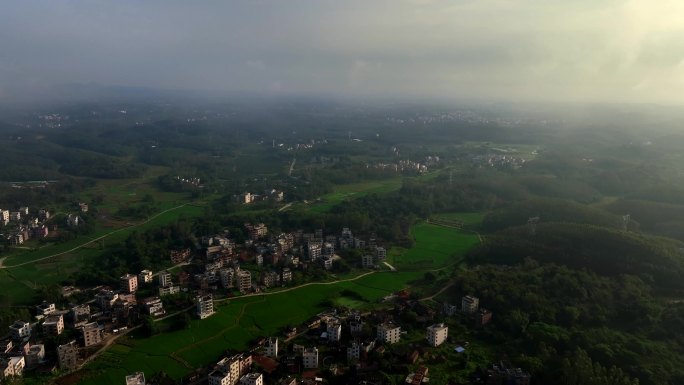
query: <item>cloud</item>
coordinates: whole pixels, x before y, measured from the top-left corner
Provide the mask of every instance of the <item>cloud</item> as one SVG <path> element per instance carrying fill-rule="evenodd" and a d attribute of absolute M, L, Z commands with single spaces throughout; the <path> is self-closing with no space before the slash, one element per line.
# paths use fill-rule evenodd
<path fill-rule="evenodd" d="M 318 1 L 238 0 L 227 2 L 211 0 L 200 5 L 177 0 L 124 0 L 114 3 L 96 0 L 9 1 L 0 14 L 0 34 L 3 38 L 3 48 L 0 52 L 0 87 L 29 87 L 74 82 L 157 87 L 230 90 L 315 92 L 389 95 L 484 98 L 517 100 L 628 101 L 678 103 L 684 88 L 684 3 L 679 0 L 576 0 L 572 1 L 550 0 L 375 0 Z"/>

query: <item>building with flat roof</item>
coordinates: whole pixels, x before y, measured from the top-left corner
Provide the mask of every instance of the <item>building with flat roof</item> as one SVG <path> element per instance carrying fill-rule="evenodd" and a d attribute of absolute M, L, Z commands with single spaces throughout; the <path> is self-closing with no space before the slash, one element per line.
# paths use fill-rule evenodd
<path fill-rule="evenodd" d="M 64 323 L 63 314 L 57 315 L 49 315 L 45 320 L 42 326 L 43 334 L 46 336 L 57 336 L 61 334 L 64 330 Z"/>
<path fill-rule="evenodd" d="M 240 270 L 237 274 L 238 288 L 241 294 L 249 293 L 251 290 L 252 286 L 251 277 L 251 273 L 247 270 Z"/>
<path fill-rule="evenodd" d="M 309 347 L 305 348 L 302 354 L 303 362 L 303 367 L 306 369 L 311 369 L 318 368 L 319 364 L 318 355 L 318 349 L 315 347 Z"/>
<path fill-rule="evenodd" d="M 225 373 L 219 370 L 215 370 L 210 372 L 207 379 L 209 385 L 232 385 L 231 380 L 231 373 Z"/>
<path fill-rule="evenodd" d="M 129 375 L 125 376 L 126 385 L 145 385 L 146 383 L 145 377 L 143 372 L 136 372 L 136 373 Z"/>
<path fill-rule="evenodd" d="M 240 385 L 263 385 L 263 375 L 260 373 L 250 373 L 243 375 L 240 379 Z"/>
<path fill-rule="evenodd" d="M 127 274 L 119 278 L 121 279 L 120 280 L 121 284 L 123 290 L 128 293 L 133 293 L 137 291 L 138 287 L 138 277 L 135 275 L 131 274 Z"/>
<path fill-rule="evenodd" d="M 71 341 L 70 343 L 59 345 L 57 349 L 58 356 L 58 360 L 60 369 L 69 371 L 74 370 L 78 368 L 78 346 L 76 345 L 76 341 Z"/>
<path fill-rule="evenodd" d="M 17 320 L 9 327 L 11 336 L 15 340 L 21 340 L 26 337 L 30 337 L 31 333 L 31 327 L 30 323 L 21 320 Z"/>
<path fill-rule="evenodd" d="M 401 327 L 396 325 L 391 322 L 387 322 L 377 326 L 377 337 L 380 341 L 391 344 L 396 343 L 400 341 Z"/>
<path fill-rule="evenodd" d="M 85 325 L 81 328 L 83 340 L 84 342 L 84 346 L 87 347 L 98 344 L 102 341 L 102 330 L 96 322 L 92 322 Z"/>
<path fill-rule="evenodd" d="M 278 338 L 276 337 L 271 337 L 266 340 L 266 341 L 264 345 L 265 353 L 266 356 L 276 359 L 278 355 Z"/>
<path fill-rule="evenodd" d="M 206 295 L 204 296 L 197 296 L 195 299 L 196 309 L 196 313 L 200 319 L 204 319 L 214 314 L 214 310 L 213 297 L 212 295 Z"/>
<path fill-rule="evenodd" d="M 478 310 L 479 306 L 479 299 L 476 297 L 469 295 L 465 295 L 462 299 L 461 309 L 463 313 L 469 314 L 473 314 Z"/>
<path fill-rule="evenodd" d="M 152 271 L 148 270 L 142 270 L 138 275 L 138 279 L 139 283 L 151 283 L 153 280 L 153 275 Z"/>
<path fill-rule="evenodd" d="M 448 336 L 448 326 L 442 323 L 432 325 L 427 328 L 426 338 L 431 347 L 436 347 L 440 345 L 446 341 Z"/>

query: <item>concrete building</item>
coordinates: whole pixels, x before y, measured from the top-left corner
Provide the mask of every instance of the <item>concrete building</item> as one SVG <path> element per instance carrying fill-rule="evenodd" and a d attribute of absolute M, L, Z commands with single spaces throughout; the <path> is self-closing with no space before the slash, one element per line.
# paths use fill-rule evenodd
<path fill-rule="evenodd" d="M 260 373 L 249 373 L 247 374 L 246 374 L 240 378 L 240 385 L 263 385 L 263 375 Z"/>
<path fill-rule="evenodd" d="M 153 275 L 152 271 L 148 270 L 142 270 L 138 275 L 138 279 L 139 283 L 151 283 L 153 280 Z"/>
<path fill-rule="evenodd" d="M 379 261 L 384 261 L 386 258 L 386 249 L 383 247 L 377 247 L 376 250 L 376 256 Z"/>
<path fill-rule="evenodd" d="M 481 326 L 485 325 L 491 321 L 492 317 L 492 312 L 486 309 L 481 308 L 476 312 L 475 316 L 475 320 L 477 324 Z"/>
<path fill-rule="evenodd" d="M 448 334 L 448 326 L 442 323 L 432 325 L 427 328 L 426 338 L 430 346 L 435 347 L 439 346 L 447 340 Z"/>
<path fill-rule="evenodd" d="M 166 286 L 164 287 L 159 287 L 158 292 L 158 294 L 161 298 L 161 296 L 170 295 L 176 294 L 180 292 L 180 287 L 178 286 Z"/>
<path fill-rule="evenodd" d="M 131 274 L 127 274 L 119 278 L 121 279 L 120 280 L 121 284 L 123 290 L 128 293 L 133 293 L 137 291 L 138 287 L 138 277 L 135 275 Z"/>
<path fill-rule="evenodd" d="M 238 354 L 230 357 L 225 357 L 216 364 L 215 370 L 229 376 L 228 384 L 233 385 L 237 383 L 242 375 L 248 372 L 252 363 L 251 355 Z"/>
<path fill-rule="evenodd" d="M 265 354 L 267 356 L 276 359 L 278 355 L 278 338 L 276 337 L 271 337 L 266 340 L 265 346 L 264 344 Z"/>
<path fill-rule="evenodd" d="M 310 242 L 307 247 L 307 256 L 309 261 L 314 261 L 318 260 L 321 256 L 322 252 L 322 244 L 319 242 Z"/>
<path fill-rule="evenodd" d="M 235 269 L 231 268 L 220 269 L 219 273 L 222 287 L 227 289 L 235 287 Z"/>
<path fill-rule="evenodd" d="M 318 349 L 315 347 L 311 347 L 304 349 L 302 356 L 303 360 L 303 367 L 306 369 L 311 369 L 318 368 L 319 364 L 318 359 Z"/>
<path fill-rule="evenodd" d="M 36 311 L 37 315 L 47 316 L 55 311 L 56 311 L 56 307 L 54 303 L 48 303 L 47 301 L 43 301 L 40 305 L 36 306 Z"/>
<path fill-rule="evenodd" d="M 135 374 L 129 375 L 125 377 L 126 385 L 145 385 L 146 383 L 145 377 L 143 372 L 136 372 Z"/>
<path fill-rule="evenodd" d="M 281 281 L 283 285 L 292 281 L 292 272 L 290 268 L 283 268 L 282 272 L 281 273 Z"/>
<path fill-rule="evenodd" d="M 251 277 L 251 273 L 247 270 L 240 270 L 237 274 L 238 288 L 241 294 L 249 293 L 251 290 L 252 286 Z"/>
<path fill-rule="evenodd" d="M 172 285 L 172 278 L 171 274 L 167 271 L 163 271 L 159 273 L 158 277 L 159 281 L 159 285 L 162 287 L 167 287 Z"/>
<path fill-rule="evenodd" d="M 0 221 L 3 225 L 7 225 L 9 223 L 10 219 L 10 212 L 7 210 L 0 210 Z"/>
<path fill-rule="evenodd" d="M 232 385 L 231 381 L 231 377 L 230 373 L 224 373 L 219 370 L 215 370 L 210 372 L 208 376 L 208 385 Z"/>
<path fill-rule="evenodd" d="M 29 351 L 25 358 L 26 358 L 26 366 L 29 368 L 34 368 L 44 361 L 45 353 L 45 348 L 43 344 L 36 344 L 30 346 Z"/>
<path fill-rule="evenodd" d="M 400 341 L 401 328 L 398 326 L 390 322 L 384 323 L 377 326 L 377 338 L 381 341 L 390 344 L 396 343 Z"/>
<path fill-rule="evenodd" d="M 71 341 L 70 343 L 59 345 L 57 349 L 58 356 L 58 360 L 60 369 L 69 371 L 74 370 L 78 368 L 78 346 L 76 345 L 76 341 Z"/>
<path fill-rule="evenodd" d="M 362 333 L 363 333 L 364 322 L 360 321 L 352 321 L 349 323 L 350 333 L 352 335 L 358 335 Z"/>
<path fill-rule="evenodd" d="M 78 305 L 74 306 L 71 310 L 71 315 L 74 323 L 77 323 L 81 321 L 88 321 L 90 318 L 90 306 L 87 304 L 81 304 L 83 305 Z"/>
<path fill-rule="evenodd" d="M 25 366 L 25 358 L 22 356 L 13 356 L 7 360 L 0 363 L 0 375 L 4 378 L 18 377 L 23 375 L 23 373 Z"/>
<path fill-rule="evenodd" d="M 339 342 L 341 338 L 342 325 L 338 319 L 330 319 L 327 323 L 326 333 L 327 332 L 328 341 L 333 342 Z"/>
<path fill-rule="evenodd" d="M 366 255 L 362 255 L 361 259 L 361 263 L 363 268 L 373 268 L 375 265 L 375 258 L 373 255 L 367 254 Z"/>
<path fill-rule="evenodd" d="M 467 295 L 462 298 L 461 309 L 462 312 L 468 314 L 473 314 L 478 310 L 479 306 L 479 299 L 476 297 L 468 295 Z"/>
<path fill-rule="evenodd" d="M 151 297 L 142 299 L 141 304 L 146 314 L 151 315 L 149 316 L 156 317 L 161 316 L 165 314 L 165 310 L 163 307 L 163 303 L 159 297 Z"/>
<path fill-rule="evenodd" d="M 197 296 L 195 299 L 196 309 L 196 313 L 200 319 L 204 319 L 214 314 L 214 308 L 213 299 L 212 295 L 206 295 L 204 296 Z"/>
<path fill-rule="evenodd" d="M 353 341 L 350 346 L 347 347 L 347 360 L 350 361 L 358 361 L 360 358 L 361 347 L 359 343 L 357 341 Z"/>
<path fill-rule="evenodd" d="M 42 326 L 43 334 L 46 336 L 57 336 L 61 334 L 64 330 L 64 323 L 63 314 L 57 315 L 49 315 L 45 320 Z"/>
<path fill-rule="evenodd" d="M 102 341 L 102 330 L 96 322 L 92 322 L 85 325 L 81 328 L 83 340 L 84 342 L 84 346 L 87 347 L 98 344 Z"/>
<path fill-rule="evenodd" d="M 22 321 L 16 321 L 9 327 L 12 338 L 16 341 L 21 340 L 26 337 L 30 337 L 31 333 L 31 327 L 30 323 Z"/>

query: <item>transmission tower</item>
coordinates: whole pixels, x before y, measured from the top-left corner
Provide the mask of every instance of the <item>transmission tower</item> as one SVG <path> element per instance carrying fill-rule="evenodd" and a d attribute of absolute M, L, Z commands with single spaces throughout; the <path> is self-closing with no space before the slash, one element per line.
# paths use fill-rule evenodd
<path fill-rule="evenodd" d="M 622 216 L 622 229 L 626 231 L 628 227 L 629 221 L 630 223 L 631 218 L 630 214 L 627 214 Z"/>

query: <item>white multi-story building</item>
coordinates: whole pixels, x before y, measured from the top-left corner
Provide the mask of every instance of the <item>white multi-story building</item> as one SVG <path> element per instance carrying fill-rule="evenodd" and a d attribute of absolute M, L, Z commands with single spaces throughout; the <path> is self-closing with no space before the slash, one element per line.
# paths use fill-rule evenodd
<path fill-rule="evenodd" d="M 352 335 L 357 335 L 362 333 L 363 331 L 364 323 L 361 321 L 352 321 L 349 323 L 350 333 Z"/>
<path fill-rule="evenodd" d="M 432 325 L 427 328 L 426 338 L 431 347 L 435 347 L 440 345 L 446 341 L 448 336 L 448 326 L 442 323 Z"/>
<path fill-rule="evenodd" d="M 126 291 L 128 293 L 133 293 L 137 291 L 138 287 L 138 277 L 135 275 L 131 274 L 127 274 L 119 278 L 122 286 L 122 290 Z"/>
<path fill-rule="evenodd" d="M 263 375 L 260 373 L 249 373 L 247 374 L 246 374 L 240 378 L 240 385 L 263 385 Z"/>
<path fill-rule="evenodd" d="M 11 335 L 14 340 L 20 340 L 31 335 L 31 327 L 30 323 L 22 321 L 16 321 L 9 327 Z"/>
<path fill-rule="evenodd" d="M 10 219 L 10 214 L 9 210 L 0 210 L 0 221 L 3 225 L 7 225 L 9 223 Z"/>
<path fill-rule="evenodd" d="M 40 305 L 36 306 L 36 311 L 38 316 L 39 315 L 46 316 L 56 311 L 56 307 L 54 303 L 48 303 L 47 301 L 43 301 Z"/>
<path fill-rule="evenodd" d="M 148 270 L 142 270 L 138 275 L 138 281 L 141 283 L 151 283 L 153 280 L 153 275 L 152 271 Z"/>
<path fill-rule="evenodd" d="M 318 368 L 319 363 L 318 362 L 318 349 L 315 347 L 311 347 L 304 349 L 302 356 L 303 358 L 303 365 L 305 369 L 311 369 Z"/>
<path fill-rule="evenodd" d="M 63 314 L 57 315 L 49 315 L 45 320 L 42 326 L 44 336 L 57 336 L 61 334 L 64 330 L 64 325 Z"/>
<path fill-rule="evenodd" d="M 196 314 L 202 319 L 206 318 L 214 314 L 214 310 L 213 299 L 212 295 L 207 295 L 205 296 L 198 296 L 195 298 L 196 308 Z"/>
<path fill-rule="evenodd" d="M 386 249 L 383 247 L 377 247 L 376 250 L 376 256 L 379 261 L 384 261 L 386 258 Z"/>
<path fill-rule="evenodd" d="M 271 337 L 266 340 L 265 346 L 264 344 L 265 351 L 265 355 L 272 358 L 277 358 L 278 352 L 278 338 L 276 337 Z"/>
<path fill-rule="evenodd" d="M 377 326 L 377 338 L 381 341 L 386 343 L 393 344 L 399 342 L 400 338 L 401 331 L 401 327 L 398 326 L 390 322 L 384 323 Z"/>
<path fill-rule="evenodd" d="M 342 325 L 338 319 L 330 319 L 327 323 L 327 335 L 328 341 L 333 342 L 339 342 L 341 338 Z"/>
<path fill-rule="evenodd" d="M 8 378 L 16 376 L 22 376 L 24 370 L 25 364 L 25 360 L 23 356 L 16 356 L 11 358 L 0 365 L 0 373 L 4 378 Z"/>
<path fill-rule="evenodd" d="M 473 314 L 478 311 L 479 305 L 479 299 L 476 297 L 468 295 L 467 295 L 462 298 L 461 311 L 467 314 Z"/>

